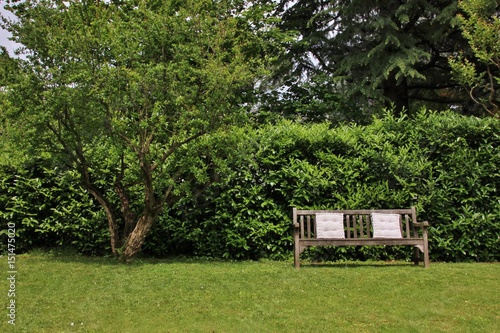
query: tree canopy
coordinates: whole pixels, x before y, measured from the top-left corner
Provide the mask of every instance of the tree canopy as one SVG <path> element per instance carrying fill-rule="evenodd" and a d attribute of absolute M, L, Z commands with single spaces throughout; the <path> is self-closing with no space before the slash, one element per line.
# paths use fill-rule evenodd
<path fill-rule="evenodd" d="M 491 115 L 496 117 L 500 117 L 500 22 L 499 14 L 500 10 L 500 3 L 486 0 L 469 0 L 467 1 L 460 1 L 459 6 L 465 11 L 459 17 L 463 34 L 471 46 L 474 57 L 468 57 L 462 53 L 459 56 L 450 58 L 450 63 L 455 76 L 460 83 L 467 88 L 472 99 L 476 103 L 485 111 Z"/>
<path fill-rule="evenodd" d="M 305 83 L 318 82 L 331 91 L 328 96 L 326 91 L 312 92 L 321 99 L 331 99 L 332 95 L 339 101 L 338 106 L 352 105 L 354 109 L 366 109 L 357 118 L 361 118 L 367 115 L 368 110 L 378 105 L 393 106 L 397 112 L 413 112 L 423 104 L 448 108 L 453 105 L 462 105 L 467 96 L 461 94 L 457 84 L 451 78 L 448 56 L 460 50 L 468 51 L 468 45 L 457 26 L 458 1 L 423 1 L 419 0 L 399 1 L 342 1 L 318 1 L 306 0 L 292 1 L 282 0 L 279 12 L 283 20 L 281 27 L 284 31 L 298 31 L 299 35 L 295 42 L 290 44 L 288 51 L 282 58 L 282 70 L 277 77 L 287 90 L 295 91 Z"/>
<path fill-rule="evenodd" d="M 251 91 L 255 83 L 266 71 L 267 54 L 265 50 L 272 42 L 265 20 L 266 8 L 250 2 L 198 0 L 178 1 L 92 1 L 26 0 L 10 7 L 19 20 L 7 24 L 17 42 L 24 46 L 22 59 L 17 60 L 18 80 L 5 80 L 2 99 L 9 102 L 8 118 L 21 117 L 33 130 L 25 133 L 37 146 L 49 151 L 69 168 L 79 170 L 82 185 L 102 206 L 107 216 L 113 253 L 129 260 L 137 253 L 160 211 L 177 198 L 184 185 L 191 181 L 206 182 L 208 176 L 193 166 L 202 165 L 201 157 L 180 156 L 180 148 L 202 136 L 234 121 L 243 113 L 245 92 Z M 1 61 L 9 61 L 4 51 Z"/>

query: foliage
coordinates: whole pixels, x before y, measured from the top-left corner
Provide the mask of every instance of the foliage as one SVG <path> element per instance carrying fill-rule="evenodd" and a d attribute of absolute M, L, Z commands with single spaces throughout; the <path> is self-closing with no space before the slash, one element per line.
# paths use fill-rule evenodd
<path fill-rule="evenodd" d="M 189 181 L 201 181 L 188 172 L 191 161 L 177 152 L 182 146 L 239 119 L 245 102 L 245 94 L 265 72 L 269 56 L 266 51 L 277 37 L 266 23 L 268 6 L 238 1 L 110 1 L 34 1 L 26 0 L 9 7 L 18 18 L 15 22 L 5 22 L 16 41 L 24 45 L 24 53 L 16 69 L 19 79 L 11 82 L 2 90 L 2 99 L 9 101 L 8 118 L 31 127 L 29 142 L 53 153 L 52 157 L 68 168 L 79 172 L 82 185 L 103 208 L 109 228 L 111 251 L 127 260 L 139 252 L 144 241 L 160 211 L 180 198 Z"/>
<path fill-rule="evenodd" d="M 317 76 L 328 79 L 327 85 L 331 87 L 327 104 L 340 100 L 352 108 L 347 110 L 339 106 L 331 111 L 352 112 L 346 118 L 363 119 L 356 114 L 361 108 L 370 118 L 372 107 L 384 105 L 388 107 L 395 106 L 394 111 L 400 113 L 416 113 L 422 105 L 432 108 L 446 109 L 462 104 L 466 97 L 452 80 L 446 55 L 461 50 L 468 52 L 468 46 L 455 24 L 458 8 L 456 0 L 440 1 L 427 1 L 415 0 L 395 2 L 391 1 L 320 1 L 306 0 L 294 1 L 282 0 L 277 14 L 282 18 L 281 28 L 285 31 L 296 31 L 298 35 L 294 42 L 288 44 L 287 51 L 281 58 L 281 70 L 276 73 L 277 83 L 283 85 L 282 90 L 290 89 L 296 91 L 301 87 L 315 82 Z M 307 89 L 301 91 L 302 98 L 323 96 Z M 282 112 L 280 102 L 270 106 L 277 112 Z M 314 108 L 309 118 L 314 118 Z"/>
<path fill-rule="evenodd" d="M 211 148 L 222 160 L 214 162 L 217 181 L 208 187 L 204 196 L 187 199 L 168 212 L 168 221 L 158 225 L 147 248 L 149 253 L 161 255 L 167 251 L 213 257 L 240 258 L 282 257 L 290 253 L 292 244 L 290 214 L 290 207 L 334 209 L 408 207 L 416 203 L 419 219 L 431 222 L 431 259 L 488 261 L 498 260 L 500 227 L 498 223 L 500 204 L 497 190 L 500 184 L 500 174 L 498 170 L 499 123 L 494 120 L 462 117 L 449 113 L 442 115 L 421 111 L 414 120 L 395 118 L 389 115 L 368 126 L 344 126 L 331 129 L 328 124 L 303 125 L 289 121 L 283 121 L 257 129 L 236 129 L 231 133 L 213 137 L 196 150 L 210 154 Z M 327 259 L 409 258 L 411 253 L 404 248 L 366 248 L 349 249 L 341 248 L 311 250 L 310 256 Z M 168 239 L 181 241 L 176 245 L 169 243 Z"/>
<path fill-rule="evenodd" d="M 500 82 L 500 43 L 499 39 L 500 29 L 500 19 L 498 15 L 500 8 L 498 2 L 485 0 L 468 0 L 459 2 L 460 8 L 464 10 L 464 15 L 459 15 L 458 17 L 461 24 L 462 33 L 469 43 L 475 58 L 471 60 L 462 54 L 454 58 L 450 58 L 450 64 L 458 81 L 467 88 L 472 99 L 488 113 L 493 116 L 500 117 L 500 94 L 499 90 Z"/>
<path fill-rule="evenodd" d="M 102 255 L 109 251 L 109 235 L 105 222 L 105 217 L 95 201 L 79 187 L 78 175 L 74 172 L 66 171 L 51 167 L 44 161 L 40 159 L 21 165 L 19 169 L 3 166 L 0 170 L 0 219 L 6 223 L 11 223 L 15 226 L 16 234 L 16 252 L 21 253 L 29 251 L 35 248 L 71 247 L 81 253 L 92 255 Z M 6 250 L 7 229 L 2 229 L 0 235 L 2 252 Z"/>
<path fill-rule="evenodd" d="M 430 252 L 432 260 L 459 261 L 498 261 L 500 251 L 500 199 L 498 192 L 500 181 L 499 162 L 500 124 L 496 119 L 459 116 L 451 112 L 438 114 L 422 110 L 414 119 L 396 118 L 388 114 L 367 126 L 344 126 L 332 128 L 327 123 L 308 125 L 285 120 L 258 128 L 246 127 L 225 129 L 184 146 L 181 153 L 192 162 L 190 171 L 201 181 L 188 182 L 181 198 L 162 212 L 144 245 L 144 253 L 158 257 L 177 255 L 233 259 L 288 258 L 292 252 L 291 207 L 348 209 L 353 208 L 404 208 L 416 204 L 419 220 L 430 222 Z M 104 253 L 107 245 L 102 240 L 109 236 L 102 223 L 103 215 L 96 211 L 96 203 L 79 189 L 75 173 L 45 165 L 37 170 L 38 162 L 15 169 L 4 169 L 0 210 L 5 221 L 14 221 L 18 227 L 18 239 L 26 244 L 23 249 L 39 246 L 72 245 L 87 253 Z M 305 255 L 317 260 L 411 259 L 411 251 L 406 247 L 311 248 Z"/>
<path fill-rule="evenodd" d="M 308 122 L 317 122 L 328 121 L 335 125 L 345 123 L 368 124 L 371 120 L 371 115 L 381 108 L 373 108 L 369 110 L 364 109 L 363 103 L 352 101 L 349 97 L 350 91 L 350 87 L 336 82 L 327 74 L 322 74 L 318 73 L 310 76 L 307 80 L 299 80 L 298 82 L 291 78 L 282 83 L 278 89 L 272 88 L 262 93 L 258 112 L 256 118 L 258 123 L 266 123 L 284 118 L 289 119 L 301 119 Z"/>

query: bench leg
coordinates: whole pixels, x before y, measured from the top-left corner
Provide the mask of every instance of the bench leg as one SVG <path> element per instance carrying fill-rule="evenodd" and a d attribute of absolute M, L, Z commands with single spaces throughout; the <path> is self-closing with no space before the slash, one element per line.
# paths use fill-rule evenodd
<path fill-rule="evenodd" d="M 428 268 L 430 264 L 429 255 L 428 236 L 428 234 L 427 229 L 425 229 L 423 234 L 424 242 L 423 250 L 424 256 L 424 268 Z"/>
<path fill-rule="evenodd" d="M 424 268 L 428 268 L 430 264 L 429 255 L 428 243 L 426 241 L 424 244 Z"/>
<path fill-rule="evenodd" d="M 413 250 L 413 261 L 415 265 L 419 265 L 420 257 L 420 252 L 419 248 L 415 246 Z"/>
<path fill-rule="evenodd" d="M 294 264 L 295 268 L 300 268 L 300 252 L 301 254 L 299 243 L 298 245 L 298 241 L 294 246 Z"/>
<path fill-rule="evenodd" d="M 300 259 L 297 257 L 295 257 L 294 262 L 294 267 L 298 269 L 300 268 Z"/>
<path fill-rule="evenodd" d="M 295 267 L 296 268 L 300 268 L 300 250 L 299 246 L 296 245 L 293 252 L 293 263 Z"/>

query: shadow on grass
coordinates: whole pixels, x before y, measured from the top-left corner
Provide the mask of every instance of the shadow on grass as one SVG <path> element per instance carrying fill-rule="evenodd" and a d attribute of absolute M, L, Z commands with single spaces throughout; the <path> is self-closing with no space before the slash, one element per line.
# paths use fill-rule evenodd
<path fill-rule="evenodd" d="M 174 256 L 170 257 L 158 258 L 145 255 L 138 255 L 133 261 L 126 263 L 111 255 L 94 256 L 81 254 L 70 248 L 52 248 L 50 249 L 36 249 L 22 255 L 25 259 L 31 258 L 42 259 L 53 262 L 70 263 L 75 263 L 87 265 L 110 266 L 136 266 L 160 264 L 183 264 L 202 265 L 225 264 L 235 265 L 244 264 L 252 260 L 245 260 L 241 261 L 217 259 L 193 257 Z M 382 268 L 401 267 L 407 266 L 423 269 L 423 262 L 416 266 L 413 262 L 395 261 L 348 261 L 330 262 L 302 261 L 301 265 L 301 269 L 320 269 L 327 268 L 340 269 L 368 267 Z M 293 268 L 293 259 L 279 261 L 285 265 Z M 252 261 L 257 263 L 260 261 Z"/>
<path fill-rule="evenodd" d="M 20 260 L 28 260 L 32 258 L 39 260 L 46 260 L 51 262 L 74 263 L 93 265 L 125 265 L 124 263 L 112 256 L 98 256 L 84 255 L 77 252 L 71 249 L 63 248 L 52 248 L 48 249 L 44 248 L 38 248 L 30 251 L 26 253 L 18 255 Z"/>
<path fill-rule="evenodd" d="M 96 256 L 82 254 L 70 248 L 39 248 L 19 256 L 26 259 L 31 258 L 41 259 L 53 262 L 68 263 L 75 263 L 87 265 L 112 266 L 137 266 L 157 264 L 188 264 L 199 265 L 222 264 L 232 264 L 236 265 L 244 263 L 245 261 L 240 261 L 219 259 L 179 256 L 164 257 L 160 258 L 139 254 L 130 262 L 125 262 L 112 255 L 94 255 Z M 246 262 L 250 262 L 252 260 L 247 260 Z"/>

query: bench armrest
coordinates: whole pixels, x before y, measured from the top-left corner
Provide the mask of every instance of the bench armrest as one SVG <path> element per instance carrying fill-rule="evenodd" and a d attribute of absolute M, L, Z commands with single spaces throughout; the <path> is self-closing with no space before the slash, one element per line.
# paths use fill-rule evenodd
<path fill-rule="evenodd" d="M 300 226 L 298 222 L 296 222 L 293 224 L 294 228 L 300 228 Z"/>
<path fill-rule="evenodd" d="M 429 222 L 425 221 L 423 222 L 415 222 L 411 223 L 415 226 L 420 227 L 428 227 L 430 226 Z"/>

